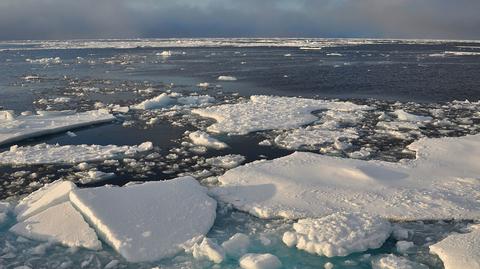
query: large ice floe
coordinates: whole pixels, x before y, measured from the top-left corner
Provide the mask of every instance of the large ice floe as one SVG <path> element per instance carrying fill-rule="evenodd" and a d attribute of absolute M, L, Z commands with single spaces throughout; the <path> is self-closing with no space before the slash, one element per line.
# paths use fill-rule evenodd
<path fill-rule="evenodd" d="M 36 115 L 19 116 L 15 116 L 12 111 L 0 111 L 0 124 L 3 128 L 0 128 L 0 145 L 3 144 L 16 142 L 24 139 L 61 132 L 80 127 L 101 123 L 114 121 L 115 117 L 106 110 L 97 110 L 78 113 L 71 111 L 38 111 Z"/>
<path fill-rule="evenodd" d="M 461 269 L 465 268 L 474 269 L 480 269 L 480 225 L 472 225 L 470 233 L 460 234 L 455 233 L 448 236 L 440 242 L 430 246 L 430 252 L 438 255 L 443 262 L 445 269 Z"/>
<path fill-rule="evenodd" d="M 302 219 L 293 225 L 294 231 L 285 232 L 283 236 L 283 241 L 287 246 L 291 247 L 295 246 L 310 253 L 329 257 L 342 256 L 346 256 L 352 253 L 364 251 L 381 247 L 385 241 L 390 235 L 392 229 L 390 223 L 383 219 L 365 214 L 356 214 L 339 212 L 317 219 Z"/>
<path fill-rule="evenodd" d="M 207 190 L 191 177 L 184 177 L 166 181 L 151 182 L 140 184 L 132 184 L 122 187 L 107 186 L 85 189 L 78 189 L 73 183 L 65 181 L 57 181 L 47 185 L 21 200 L 14 210 L 18 221 L 10 230 L 19 235 L 36 240 L 55 242 L 71 247 L 81 247 L 97 250 L 101 248 L 101 244 L 96 235 L 109 245 L 130 262 L 153 261 L 174 255 L 182 250 L 185 244 L 191 244 L 201 239 L 210 229 L 214 222 L 216 214 L 216 201 L 207 195 Z"/>
<path fill-rule="evenodd" d="M 279 129 L 289 129 L 299 127 L 313 122 L 319 118 L 311 113 L 317 110 L 353 111 L 358 110 L 369 109 L 369 106 L 363 106 L 348 102 L 340 102 L 290 97 L 260 96 L 251 96 L 249 101 L 235 104 L 227 104 L 192 110 L 192 112 L 201 116 L 215 119 L 217 122 L 207 128 L 208 132 L 221 133 L 244 134 L 256 131 Z"/>
<path fill-rule="evenodd" d="M 37 164 L 51 164 L 55 163 L 72 164 L 83 162 L 97 161 L 109 159 L 116 159 L 133 156 L 137 154 L 151 150 L 154 145 L 150 142 L 145 142 L 137 146 L 124 146 L 108 145 L 104 146 L 98 145 L 67 145 L 61 146 L 59 145 L 39 144 L 32 146 L 27 146 L 19 147 L 15 145 L 11 146 L 9 150 L 0 153 L 0 164 L 30 165 Z"/>
<path fill-rule="evenodd" d="M 149 261 L 157 260 L 174 255 L 182 250 L 182 244 L 204 235 L 209 231 L 215 221 L 216 201 L 208 196 L 204 187 L 200 186 L 198 182 L 189 176 L 167 181 L 151 182 L 123 187 L 102 187 L 86 189 L 76 189 L 70 193 L 70 199 L 76 207 L 96 229 L 100 237 L 127 260 L 132 262 Z"/>
<path fill-rule="evenodd" d="M 269 161 L 258 161 L 241 166 L 228 171 L 219 178 L 221 186 L 212 190 L 213 194 L 221 200 L 232 204 L 237 208 L 262 218 L 270 218 L 281 217 L 293 219 L 304 218 L 318 218 L 337 212 L 365 213 L 395 220 L 442 219 L 475 219 L 480 217 L 480 183 L 477 178 L 480 173 L 480 134 L 456 138 L 421 139 L 409 145 L 409 149 L 416 151 L 417 159 L 393 163 L 383 161 L 368 161 L 338 158 L 311 153 L 297 152 L 285 157 Z"/>

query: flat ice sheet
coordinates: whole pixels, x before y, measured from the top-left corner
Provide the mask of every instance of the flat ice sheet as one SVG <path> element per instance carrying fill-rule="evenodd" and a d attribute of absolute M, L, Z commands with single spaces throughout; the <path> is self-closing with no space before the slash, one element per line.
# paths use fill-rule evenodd
<path fill-rule="evenodd" d="M 103 187 L 84 189 L 78 189 L 70 193 L 70 198 L 72 202 L 92 224 L 104 241 L 130 262 L 153 261 L 174 255 L 182 249 L 181 245 L 194 238 L 205 235 L 213 225 L 216 214 L 216 201 L 207 195 L 207 190 L 191 177 L 184 177 L 166 181 L 150 182 L 122 187 Z"/>
<path fill-rule="evenodd" d="M 0 117 L 0 140 L 0 145 L 20 141 L 24 139 L 50 134 L 57 133 L 84 126 L 112 121 L 116 118 L 106 110 L 96 110 L 79 113 L 75 113 L 74 111 L 41 111 L 37 112 L 37 115 L 23 116 L 19 116 L 11 118 Z"/>
<path fill-rule="evenodd" d="M 9 151 L 0 152 L 0 164 L 14 164 L 18 165 L 47 164 L 59 163 L 66 164 L 66 163 L 73 164 L 82 162 L 97 161 L 109 159 L 118 159 L 127 156 L 133 156 L 139 153 L 151 150 L 153 146 L 151 142 L 146 142 L 136 146 L 124 146 L 108 145 L 104 146 L 98 145 L 64 145 L 66 146 L 44 144 L 44 143 L 33 146 L 26 146 L 22 147 L 12 146 Z"/>
<path fill-rule="evenodd" d="M 215 119 L 217 122 L 207 128 L 208 132 L 221 133 L 244 134 L 256 131 L 279 129 L 290 129 L 311 123 L 318 119 L 312 112 L 318 110 L 327 110 L 350 111 L 368 109 L 368 107 L 354 104 L 350 102 L 338 102 L 290 97 L 258 96 L 251 96 L 249 101 L 245 103 L 227 104 L 199 109 L 192 110 L 192 112 L 201 116 Z"/>
<path fill-rule="evenodd" d="M 218 178 L 222 185 L 212 190 L 212 194 L 221 200 L 232 204 L 237 208 L 262 218 L 284 217 L 293 219 L 310 217 L 316 218 L 340 211 L 366 213 L 396 220 L 429 219 L 480 219 L 480 183 L 477 178 L 480 173 L 480 135 L 456 138 L 422 139 L 410 145 L 409 148 L 417 151 L 417 159 L 405 162 L 395 163 L 336 158 L 310 153 L 297 152 L 285 157 L 269 161 L 260 161 L 247 164 L 228 171 Z"/>
<path fill-rule="evenodd" d="M 472 231 L 470 233 L 460 234 L 455 233 L 450 235 L 441 241 L 435 244 L 430 246 L 430 252 L 439 256 L 443 262 L 446 269 L 462 269 L 466 268 L 473 269 L 480 269 L 480 225 L 471 227 Z"/>
<path fill-rule="evenodd" d="M 72 205 L 69 201 L 51 207 L 16 224 L 9 230 L 18 235 L 35 240 L 44 241 L 57 242 L 68 247 L 81 247 L 94 250 L 101 250 L 101 244 L 95 232 L 87 223 L 82 216 Z"/>

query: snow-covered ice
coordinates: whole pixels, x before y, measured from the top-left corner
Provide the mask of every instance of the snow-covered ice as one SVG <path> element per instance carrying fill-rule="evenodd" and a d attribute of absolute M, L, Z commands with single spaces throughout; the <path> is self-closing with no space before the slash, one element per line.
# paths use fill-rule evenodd
<path fill-rule="evenodd" d="M 428 267 L 424 265 L 413 262 L 404 257 L 398 256 L 391 254 L 382 257 L 373 261 L 372 260 L 372 265 L 373 269 L 427 269 Z"/>
<path fill-rule="evenodd" d="M 293 224 L 293 232 L 289 231 L 284 233 L 283 237 L 283 241 L 287 246 L 291 247 L 295 246 L 299 249 L 304 250 L 310 253 L 329 257 L 342 256 L 346 256 L 355 252 L 360 252 L 381 247 L 389 236 L 392 230 L 390 223 L 383 219 L 365 214 L 358 214 L 338 212 L 318 219 L 302 219 Z"/>
<path fill-rule="evenodd" d="M 57 242 L 68 247 L 81 247 L 94 250 L 101 250 L 101 242 L 99 241 L 95 232 L 87 223 L 82 216 L 72 205 L 69 200 L 51 207 L 16 224 L 9 230 L 18 235 L 28 238 L 41 241 Z"/>
<path fill-rule="evenodd" d="M 196 95 L 184 96 L 179 93 L 163 93 L 159 95 L 150 99 L 144 101 L 131 107 L 132 109 L 141 110 L 146 110 L 161 109 L 171 107 L 175 105 L 178 105 L 186 107 L 197 107 L 207 105 L 213 103 L 215 100 L 215 98 L 208 95 Z"/>
<path fill-rule="evenodd" d="M 10 150 L 6 151 L 0 153 L 0 164 L 25 164 L 29 165 L 36 164 L 68 163 L 72 164 L 77 163 L 110 159 L 117 159 L 129 156 L 133 156 L 139 153 L 151 150 L 153 146 L 151 142 L 145 142 L 137 146 L 124 146 L 108 145 L 104 146 L 98 145 L 64 145 L 66 146 L 44 144 L 44 143 L 31 146 L 27 146 L 19 147 L 15 145 L 10 147 Z"/>
<path fill-rule="evenodd" d="M 230 169 L 238 166 L 245 161 L 245 157 L 241 155 L 231 154 L 228 155 L 209 158 L 205 160 L 206 163 L 215 167 L 219 167 L 227 169 Z"/>
<path fill-rule="evenodd" d="M 194 131 L 196 132 L 192 132 L 188 135 L 193 144 L 200 146 L 204 146 L 209 148 L 218 149 L 223 149 L 228 147 L 227 143 L 222 142 L 215 138 L 211 137 L 208 133 L 201 131 Z"/>
<path fill-rule="evenodd" d="M 368 213 L 390 219 L 401 220 L 424 219 L 475 219 L 480 217 L 480 183 L 477 178 L 480 173 L 480 134 L 454 138 L 438 138 L 434 139 L 422 138 L 408 147 L 417 152 L 417 159 L 396 163 L 337 158 L 311 153 L 297 152 L 288 156 L 269 161 L 258 161 L 241 166 L 228 171 L 219 178 L 220 186 L 211 191 L 217 198 L 253 215 L 263 218 L 281 217 L 294 219 L 301 218 L 318 218 L 340 211 Z"/>
<path fill-rule="evenodd" d="M 2 127 L 0 130 L 0 144 L 13 143 L 24 139 L 61 132 L 80 127 L 101 123 L 114 121 L 115 117 L 106 110 L 101 109 L 97 110 L 78 113 L 72 111 L 38 111 L 37 115 L 19 116 L 15 116 L 10 113 L 0 113 L 0 124 Z M 8 117 L 4 115 L 9 115 Z"/>
<path fill-rule="evenodd" d="M 396 110 L 391 114 L 393 114 L 399 119 L 397 120 L 403 121 L 420 122 L 431 121 L 432 119 L 432 117 L 428 116 L 421 116 L 412 114 L 400 109 Z"/>
<path fill-rule="evenodd" d="M 227 255 L 231 257 L 238 258 L 246 254 L 250 245 L 250 238 L 246 234 L 240 233 L 236 233 L 226 241 L 221 244 Z"/>
<path fill-rule="evenodd" d="M 317 110 L 326 110 L 349 111 L 368 109 L 368 107 L 354 104 L 350 102 L 339 102 L 320 100 L 289 97 L 261 96 L 251 96 L 249 101 L 235 104 L 227 104 L 192 110 L 192 112 L 204 117 L 216 119 L 216 123 L 208 127 L 208 132 L 221 133 L 246 134 L 255 131 L 279 129 L 290 129 L 299 127 L 313 122 L 319 118 L 311 113 Z"/>
<path fill-rule="evenodd" d="M 215 243 L 210 239 L 205 237 L 201 242 L 202 243 L 195 243 L 190 250 L 187 250 L 192 253 L 193 257 L 197 259 L 206 259 L 211 261 L 215 263 L 222 263 L 225 258 L 225 252 L 222 247 Z"/>
<path fill-rule="evenodd" d="M 239 263 L 240 263 L 240 267 L 244 269 L 278 269 L 282 267 L 282 263 L 281 262 L 277 257 L 273 255 L 268 253 L 264 254 L 260 254 L 248 253 L 250 254 L 246 254 L 240 258 Z"/>
<path fill-rule="evenodd" d="M 236 81 L 237 79 L 237 78 L 233 76 L 229 76 L 221 75 L 223 76 L 219 76 L 217 79 L 221 81 Z"/>
<path fill-rule="evenodd" d="M 68 201 L 68 196 L 71 190 L 75 189 L 77 187 L 72 182 L 66 181 L 55 181 L 55 182 L 48 184 L 24 198 L 18 203 L 14 210 L 17 218 L 17 220 L 24 220 L 50 207 L 63 202 Z"/>
<path fill-rule="evenodd" d="M 430 246 L 430 252 L 439 256 L 442 261 L 446 269 L 462 269 L 466 268 L 473 269 L 480 269 L 480 225 L 472 225 L 470 233 L 460 234 L 455 233 L 448 236 L 440 242 Z"/>
<path fill-rule="evenodd" d="M 355 129 L 351 128 L 347 128 L 339 130 L 329 130 L 324 128 L 320 125 L 321 126 L 309 126 L 305 128 L 299 128 L 287 131 L 285 133 L 278 135 L 275 139 L 275 144 L 281 147 L 289 149 L 300 149 L 305 146 L 308 147 L 312 147 L 316 145 L 321 145 L 327 143 L 334 143 L 335 141 L 339 141 L 339 139 L 354 139 L 358 138 L 358 134 Z"/>
<path fill-rule="evenodd" d="M 208 196 L 206 188 L 199 185 L 197 181 L 190 177 L 184 177 L 167 181 L 151 182 L 130 185 L 125 187 L 114 187 L 110 186 L 75 190 L 70 193 L 70 199 L 75 206 L 96 229 L 100 237 L 127 260 L 131 262 L 152 261 L 175 255 L 182 249 L 181 245 L 193 239 L 206 234 L 212 226 L 216 215 L 216 201 Z"/>

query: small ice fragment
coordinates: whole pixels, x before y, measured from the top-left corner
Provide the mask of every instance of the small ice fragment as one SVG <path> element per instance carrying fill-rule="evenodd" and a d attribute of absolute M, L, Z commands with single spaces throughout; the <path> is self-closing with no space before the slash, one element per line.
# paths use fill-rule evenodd
<path fill-rule="evenodd" d="M 241 233 L 237 233 L 231 237 L 226 241 L 222 243 L 222 246 L 228 256 L 237 258 L 242 256 L 246 253 L 247 253 L 249 245 L 250 245 L 250 238 L 246 235 Z"/>
<path fill-rule="evenodd" d="M 240 267 L 244 269 L 277 269 L 282 267 L 282 263 L 281 262 L 277 257 L 273 255 L 268 253 L 266 254 L 258 254 L 248 253 L 250 254 L 246 254 L 240 258 L 239 263 L 240 263 Z"/>

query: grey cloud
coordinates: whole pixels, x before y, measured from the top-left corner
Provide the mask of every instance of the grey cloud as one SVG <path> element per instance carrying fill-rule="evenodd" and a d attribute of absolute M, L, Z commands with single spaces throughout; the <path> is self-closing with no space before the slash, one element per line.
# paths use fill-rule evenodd
<path fill-rule="evenodd" d="M 0 39 L 57 39 L 82 38 L 169 37 L 270 37 L 274 36 L 287 37 L 372 37 L 480 39 L 480 17 L 477 12 L 480 8 L 480 1 L 476 0 L 312 0 L 191 0 L 138 0 L 134 1 L 124 0 L 0 0 Z"/>

